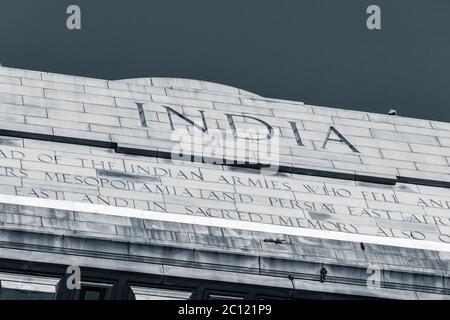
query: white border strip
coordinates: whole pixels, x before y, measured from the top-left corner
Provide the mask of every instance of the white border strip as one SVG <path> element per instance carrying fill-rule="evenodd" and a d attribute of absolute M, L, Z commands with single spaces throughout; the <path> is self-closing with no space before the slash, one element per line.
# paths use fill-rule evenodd
<path fill-rule="evenodd" d="M 48 199 L 44 199 L 20 196 L 0 194 L 0 203 L 48 208 L 91 213 L 155 220 L 180 223 L 194 224 L 208 226 L 270 233 L 335 240 L 370 243 L 375 244 L 427 250 L 450 252 L 450 244 L 433 241 L 396 238 L 388 238 L 371 235 L 354 234 L 341 232 L 283 226 L 219 218 L 195 216 L 184 214 L 150 211 L 139 209 L 84 203 L 71 201 Z"/>

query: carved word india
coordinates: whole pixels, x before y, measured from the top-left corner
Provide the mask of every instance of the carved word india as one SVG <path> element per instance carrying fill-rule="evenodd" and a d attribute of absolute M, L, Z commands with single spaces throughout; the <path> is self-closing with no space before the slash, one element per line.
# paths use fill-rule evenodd
<path fill-rule="evenodd" d="M 245 138 L 240 136 L 234 119 L 239 117 L 250 119 L 256 121 L 261 125 L 266 128 L 267 132 L 266 136 L 264 138 L 256 137 L 250 137 L 246 136 L 245 139 L 252 140 L 258 140 L 265 139 L 270 140 L 274 135 L 274 130 L 272 126 L 265 121 L 250 115 L 225 113 L 228 123 L 233 134 L 237 138 Z M 202 122 L 202 126 L 198 125 L 197 123 L 170 107 L 163 105 L 167 112 L 171 129 L 175 131 L 175 127 L 172 115 L 176 115 L 177 116 L 196 128 L 207 134 L 208 132 L 208 128 L 204 110 L 199 112 Z M 324 149 L 329 141 L 331 141 L 343 143 L 349 147 L 352 152 L 359 153 L 356 147 L 349 142 L 334 126 L 330 126 L 323 142 L 322 147 Z M 293 133 L 296 142 L 298 146 L 305 146 L 302 141 L 301 135 L 298 129 L 296 122 L 292 121 L 288 121 Z M 142 125 L 146 127 L 146 121 L 144 109 L 144 104 L 136 102 L 141 120 Z M 332 137 L 333 133 L 336 137 Z"/>

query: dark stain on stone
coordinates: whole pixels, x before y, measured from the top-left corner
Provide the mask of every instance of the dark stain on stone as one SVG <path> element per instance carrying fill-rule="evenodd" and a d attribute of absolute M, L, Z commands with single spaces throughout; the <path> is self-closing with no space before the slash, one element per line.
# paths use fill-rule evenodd
<path fill-rule="evenodd" d="M 374 183 L 362 181 L 356 181 L 356 186 L 361 187 L 371 187 L 371 188 L 375 187 L 376 188 L 389 190 L 393 190 L 393 185 L 387 185 L 379 183 Z"/>
<path fill-rule="evenodd" d="M 96 169 L 97 173 L 99 177 L 106 177 L 120 179 L 125 179 L 140 182 L 146 181 L 157 182 L 161 182 L 161 178 L 159 177 L 151 176 L 147 176 L 130 174 L 118 171 L 100 169 Z"/>
<path fill-rule="evenodd" d="M 21 147 L 23 146 L 23 140 L 19 138 L 12 138 L 4 137 L 0 137 L 0 144 L 3 145 Z"/>
<path fill-rule="evenodd" d="M 319 212 L 310 211 L 308 212 L 311 219 L 320 220 L 329 220 L 330 218 L 330 216 L 328 214 Z"/>

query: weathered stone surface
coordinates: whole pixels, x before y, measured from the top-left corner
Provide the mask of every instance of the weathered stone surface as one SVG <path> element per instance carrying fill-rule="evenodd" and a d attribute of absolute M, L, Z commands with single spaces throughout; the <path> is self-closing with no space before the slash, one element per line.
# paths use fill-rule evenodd
<path fill-rule="evenodd" d="M 448 281 L 450 242 L 450 139 L 450 125 L 445 123 L 306 105 L 300 102 L 264 98 L 240 89 L 194 80 L 154 78 L 111 81 L 0 67 L 0 246 L 0 258 L 53 263 L 78 263 L 83 266 L 113 268 L 127 271 L 274 286 L 328 292 L 411 299 L 446 298 L 450 291 Z M 259 129 L 279 140 L 278 158 L 228 154 L 234 146 L 226 146 L 227 154 L 214 154 L 202 158 L 203 149 L 186 150 L 182 156 L 177 148 L 182 140 L 198 134 L 204 138 L 216 132 L 238 135 Z M 381 289 L 375 293 L 367 288 L 368 270 L 374 266 L 382 273 Z M 319 282 L 321 269 L 326 268 L 329 281 L 323 285 Z M 210 146 L 207 140 L 192 142 L 195 149 Z M 263 164 L 272 164 L 272 170 L 264 171 Z M 240 145 L 235 150 L 248 151 L 249 147 Z"/>

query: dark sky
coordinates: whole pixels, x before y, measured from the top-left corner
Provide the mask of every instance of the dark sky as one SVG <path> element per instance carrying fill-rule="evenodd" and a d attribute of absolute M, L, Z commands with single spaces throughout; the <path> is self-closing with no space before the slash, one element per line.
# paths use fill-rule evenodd
<path fill-rule="evenodd" d="M 450 122 L 450 0 L 307 0 L 77 0 L 0 0 L 0 61 L 7 66 L 110 79 L 153 76 L 190 78 L 211 81 L 235 86 L 269 97 L 298 100 L 313 104 L 385 113 L 393 107 L 402 115 Z M 66 27 L 66 7 L 71 4 L 80 5 L 82 12 L 82 31 L 69 31 Z M 380 5 L 382 12 L 382 30 L 369 31 L 366 27 L 366 8 L 372 4 Z"/>

